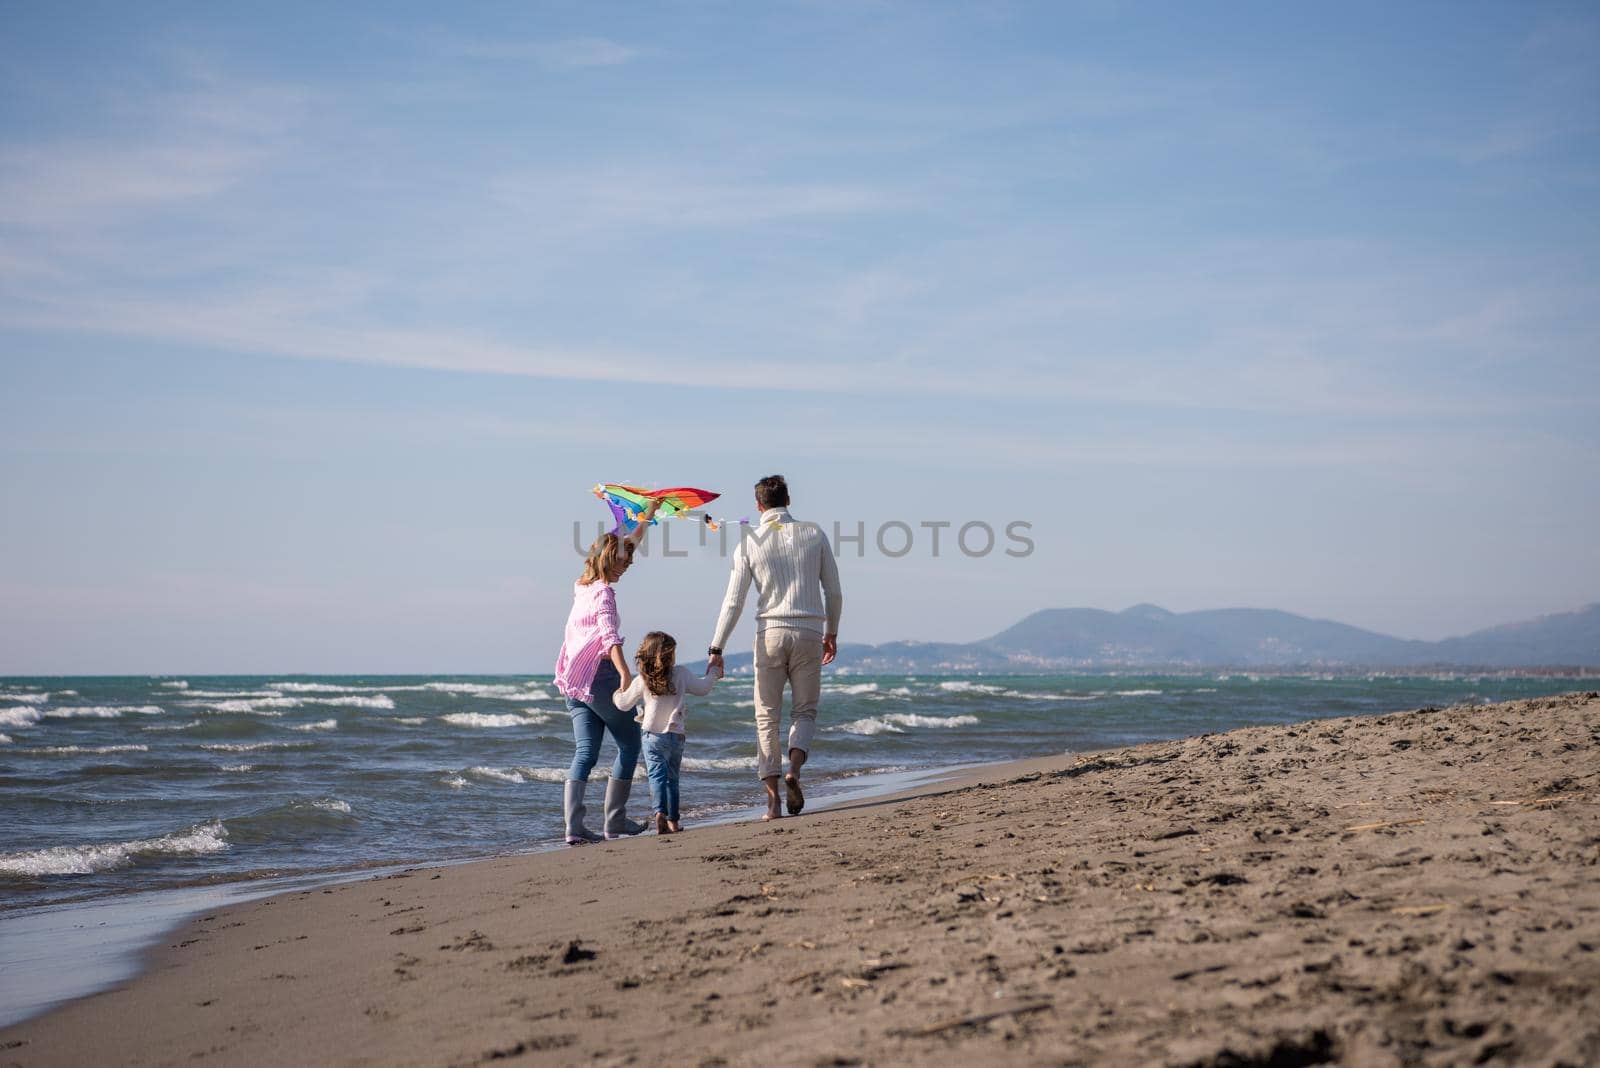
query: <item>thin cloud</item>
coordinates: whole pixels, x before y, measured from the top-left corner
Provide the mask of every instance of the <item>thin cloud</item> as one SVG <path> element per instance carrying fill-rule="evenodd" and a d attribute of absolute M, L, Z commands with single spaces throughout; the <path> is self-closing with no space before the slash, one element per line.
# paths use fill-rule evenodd
<path fill-rule="evenodd" d="M 642 54 L 641 50 L 604 37 L 575 37 L 555 40 L 522 41 L 475 39 L 456 39 L 445 46 L 444 51 L 451 56 L 477 60 L 515 62 L 531 62 L 550 70 L 564 71 L 619 66 L 633 62 Z"/>

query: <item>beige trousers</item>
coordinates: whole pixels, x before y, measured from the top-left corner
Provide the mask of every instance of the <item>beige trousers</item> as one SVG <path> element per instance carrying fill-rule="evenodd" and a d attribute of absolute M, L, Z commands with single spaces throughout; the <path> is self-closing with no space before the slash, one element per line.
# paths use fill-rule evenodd
<path fill-rule="evenodd" d="M 809 630 L 789 627 L 770 627 L 756 635 L 754 654 L 754 692 L 759 754 L 758 775 L 763 779 L 780 774 L 789 748 L 810 752 L 820 692 L 823 635 Z M 787 748 L 779 749 L 784 686 L 790 686 L 792 703 L 791 723 Z"/>

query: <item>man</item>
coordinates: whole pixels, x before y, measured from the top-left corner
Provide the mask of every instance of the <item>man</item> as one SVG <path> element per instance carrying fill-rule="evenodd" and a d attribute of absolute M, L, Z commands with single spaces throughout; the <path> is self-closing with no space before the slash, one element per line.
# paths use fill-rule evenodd
<path fill-rule="evenodd" d="M 740 616 L 752 581 L 758 592 L 754 654 L 754 684 L 759 755 L 758 772 L 767 793 L 767 821 L 781 817 L 778 784 L 783 758 L 779 743 L 784 686 L 790 686 L 792 707 L 787 753 L 791 768 L 784 778 L 788 814 L 797 815 L 805 804 L 799 776 L 811 746 L 820 691 L 821 668 L 835 659 L 842 599 L 836 561 L 826 535 L 813 523 L 796 523 L 788 511 L 789 495 L 784 477 L 774 474 L 755 485 L 756 505 L 762 514 L 753 531 L 741 528 L 741 540 L 735 551 L 728 587 L 708 652 L 712 666 L 723 669 L 723 647 Z"/>

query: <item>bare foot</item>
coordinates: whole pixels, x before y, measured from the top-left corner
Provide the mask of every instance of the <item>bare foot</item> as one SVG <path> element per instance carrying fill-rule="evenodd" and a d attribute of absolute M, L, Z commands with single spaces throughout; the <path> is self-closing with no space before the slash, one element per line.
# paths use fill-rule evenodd
<path fill-rule="evenodd" d="M 792 772 L 784 777 L 785 798 L 789 815 L 798 815 L 803 809 L 805 800 L 797 774 Z"/>
<path fill-rule="evenodd" d="M 671 833 L 671 828 L 669 822 L 663 814 L 657 813 L 654 818 L 656 834 L 664 834 Z"/>
<path fill-rule="evenodd" d="M 680 822 L 676 820 L 668 820 L 668 828 L 673 833 L 677 833 L 681 831 L 682 827 Z"/>

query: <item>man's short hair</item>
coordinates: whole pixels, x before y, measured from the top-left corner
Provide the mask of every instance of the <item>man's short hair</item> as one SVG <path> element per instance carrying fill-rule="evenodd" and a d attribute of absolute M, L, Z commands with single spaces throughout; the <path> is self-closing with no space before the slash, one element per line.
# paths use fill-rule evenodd
<path fill-rule="evenodd" d="M 755 483 L 755 493 L 758 506 L 764 511 L 789 506 L 790 500 L 787 485 L 783 475 L 770 475 Z"/>

